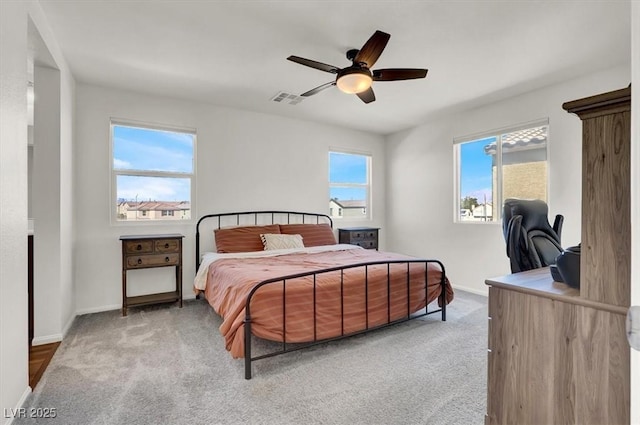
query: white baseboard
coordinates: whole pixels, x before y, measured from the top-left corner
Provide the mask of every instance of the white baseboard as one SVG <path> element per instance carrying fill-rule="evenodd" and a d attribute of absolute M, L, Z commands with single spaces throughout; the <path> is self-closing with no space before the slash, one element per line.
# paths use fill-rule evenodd
<path fill-rule="evenodd" d="M 70 318 L 65 325 L 61 333 L 35 337 L 32 342 L 33 346 L 43 345 L 51 343 L 58 342 L 62 341 L 67 334 L 72 324 L 75 319 L 76 315 L 74 313 Z"/>
<path fill-rule="evenodd" d="M 28 385 L 20 398 L 13 412 L 12 411 L 6 411 L 9 409 L 4 409 L 4 418 L 9 420 L 3 423 L 6 425 L 11 425 L 16 417 L 21 417 L 20 413 L 27 398 L 32 391 L 32 388 Z M 15 413 L 12 415 L 14 411 Z"/>
<path fill-rule="evenodd" d="M 64 336 L 60 333 L 56 334 L 48 335 L 47 336 L 35 337 L 34 338 L 32 342 L 32 346 L 36 346 L 41 345 L 62 341 L 63 337 Z"/>
<path fill-rule="evenodd" d="M 111 304 L 113 305 L 108 305 L 84 309 L 80 309 L 76 311 L 76 315 L 82 315 L 103 312 L 108 311 L 119 310 L 122 308 L 122 304 Z M 195 294 L 191 293 L 187 295 L 183 295 L 183 301 L 187 300 L 191 300 L 195 299 Z"/>
<path fill-rule="evenodd" d="M 82 315 L 95 313 L 107 311 L 117 310 L 122 308 L 122 304 L 115 304 L 111 305 L 108 305 L 84 309 L 80 309 L 76 311 L 76 315 Z"/>
<path fill-rule="evenodd" d="M 454 294 L 456 290 L 463 290 L 461 291 L 469 292 L 474 294 L 483 296 L 488 297 L 488 287 L 485 288 L 481 290 L 480 289 L 461 286 L 459 285 L 455 285 L 454 288 Z"/>

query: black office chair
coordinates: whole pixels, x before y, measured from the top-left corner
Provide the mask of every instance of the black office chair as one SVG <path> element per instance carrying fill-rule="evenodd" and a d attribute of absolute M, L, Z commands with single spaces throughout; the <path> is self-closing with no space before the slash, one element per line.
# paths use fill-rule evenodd
<path fill-rule="evenodd" d="M 548 206 L 543 200 L 507 199 L 504 203 L 503 216 L 503 231 L 506 243 L 506 249 L 507 255 L 510 259 L 511 271 L 515 273 L 548 266 L 555 264 L 557 256 L 562 253 L 561 240 L 562 225 L 564 219 L 562 215 L 556 215 L 553 227 L 548 222 Z"/>

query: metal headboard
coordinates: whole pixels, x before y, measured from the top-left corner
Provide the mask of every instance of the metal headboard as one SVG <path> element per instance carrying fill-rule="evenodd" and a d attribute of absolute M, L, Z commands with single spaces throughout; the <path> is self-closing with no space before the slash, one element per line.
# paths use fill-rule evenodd
<path fill-rule="evenodd" d="M 330 216 L 323 214 L 287 211 L 251 211 L 247 212 L 235 212 L 212 214 L 208 214 L 201 217 L 197 222 L 195 239 L 196 249 L 196 272 L 200 264 L 200 226 L 203 221 L 207 219 L 217 219 L 217 230 L 223 226 L 223 218 L 235 217 L 235 223 L 233 219 L 224 221 L 225 226 L 281 224 L 291 224 L 293 218 L 296 223 L 307 224 L 313 224 L 328 223 L 333 229 L 333 222 Z M 251 216 L 254 216 L 251 222 Z"/>

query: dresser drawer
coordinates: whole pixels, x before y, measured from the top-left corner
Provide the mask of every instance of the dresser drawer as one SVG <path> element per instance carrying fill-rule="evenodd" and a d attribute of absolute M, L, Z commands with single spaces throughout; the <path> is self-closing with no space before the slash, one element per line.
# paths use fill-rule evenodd
<path fill-rule="evenodd" d="M 152 253 L 154 249 L 154 240 L 132 240 L 124 243 L 125 247 L 125 251 L 127 254 L 131 254 L 140 253 L 138 254 L 147 253 Z"/>
<path fill-rule="evenodd" d="M 126 258 L 128 268 L 143 268 L 174 265 L 179 265 L 180 261 L 180 257 L 179 253 L 171 253 L 169 254 L 158 254 L 150 255 L 130 256 Z"/>
<path fill-rule="evenodd" d="M 180 246 L 180 241 L 176 239 L 160 239 L 155 241 L 155 253 L 168 253 L 179 252 Z"/>

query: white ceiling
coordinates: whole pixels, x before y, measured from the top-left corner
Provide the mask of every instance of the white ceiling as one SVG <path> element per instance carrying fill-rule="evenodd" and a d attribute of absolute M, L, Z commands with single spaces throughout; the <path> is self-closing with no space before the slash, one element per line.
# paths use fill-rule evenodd
<path fill-rule="evenodd" d="M 630 64 L 630 1 L 355 1 L 186 1 L 40 0 L 69 66 L 78 81 L 333 124 L 386 135 L 416 125 L 437 114 L 480 105 L 602 69 Z M 327 89 L 294 106 L 269 101 L 280 91 L 298 94 L 332 80 L 335 76 L 285 60 L 291 54 L 342 67 L 349 65 L 344 53 L 351 48 L 359 48 L 377 29 L 390 33 L 392 38 L 373 69 L 396 67 L 429 68 L 426 80 L 373 83 L 377 100 L 367 106 L 354 95 L 343 94 L 336 88 Z"/>

